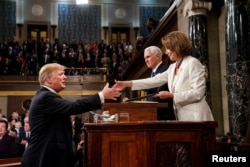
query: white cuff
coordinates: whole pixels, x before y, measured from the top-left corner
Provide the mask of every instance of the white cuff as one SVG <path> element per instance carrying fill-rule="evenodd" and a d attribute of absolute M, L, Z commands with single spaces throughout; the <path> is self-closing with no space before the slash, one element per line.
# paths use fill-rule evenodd
<path fill-rule="evenodd" d="M 103 92 L 100 92 L 98 93 L 102 104 L 103 102 L 104 104 L 105 100 L 104 97 Z"/>

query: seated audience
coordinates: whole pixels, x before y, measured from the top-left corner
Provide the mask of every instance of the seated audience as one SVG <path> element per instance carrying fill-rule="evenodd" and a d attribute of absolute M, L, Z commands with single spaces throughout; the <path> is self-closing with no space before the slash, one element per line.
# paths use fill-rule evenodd
<path fill-rule="evenodd" d="M 6 119 L 0 119 L 0 158 L 7 158 L 16 157 L 18 152 L 18 148 L 15 139 L 16 138 L 9 135 L 7 130 L 8 128 L 8 123 Z"/>
<path fill-rule="evenodd" d="M 125 70 L 127 66 L 133 57 L 133 51 L 137 49 L 142 47 L 143 43 L 143 37 L 136 42 L 136 48 L 128 41 L 127 43 L 123 43 L 112 41 L 107 45 L 102 39 L 98 44 L 95 40 L 91 43 L 87 40 L 83 43 L 81 39 L 79 41 L 77 45 L 75 38 L 68 43 L 64 38 L 61 43 L 59 39 L 55 39 L 54 43 L 49 42 L 49 39 L 39 41 L 36 48 L 35 46 L 35 42 L 30 39 L 24 40 L 22 44 L 16 43 L 15 47 L 13 47 L 13 41 L 8 41 L 8 40 L 1 42 L 0 40 L 0 75 L 9 75 L 36 76 L 40 68 L 44 65 L 50 63 L 58 63 L 70 69 L 69 71 L 66 71 L 66 75 L 82 75 L 89 72 L 88 68 L 107 68 L 107 75 L 117 73 L 115 68 L 109 68 L 113 65 L 112 60 L 113 53 L 117 53 L 117 59 L 120 60 L 121 65 L 119 66 L 118 73 L 115 79 L 119 79 L 119 77 Z M 103 57 L 104 52 L 106 57 L 104 59 Z M 126 65 L 123 65 L 125 60 Z"/>
<path fill-rule="evenodd" d="M 84 132 L 82 132 L 79 137 L 79 141 L 76 148 L 75 157 L 75 167 L 84 167 L 84 161 L 85 163 L 84 158 L 85 154 L 84 150 L 85 151 L 84 149 L 85 145 L 84 141 L 85 135 L 84 137 Z"/>
<path fill-rule="evenodd" d="M 24 131 L 21 131 L 18 138 L 18 141 L 19 153 L 18 153 L 21 157 L 26 148 L 27 147 L 30 135 L 30 127 L 29 122 L 25 122 L 24 125 Z"/>

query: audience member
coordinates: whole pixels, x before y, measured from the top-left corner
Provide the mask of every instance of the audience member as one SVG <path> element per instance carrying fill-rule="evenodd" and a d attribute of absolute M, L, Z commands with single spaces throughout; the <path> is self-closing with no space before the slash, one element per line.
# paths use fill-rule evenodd
<path fill-rule="evenodd" d="M 12 112 L 12 113 L 8 118 L 8 122 L 11 122 L 12 120 L 19 121 L 21 120 L 19 113 L 16 111 Z M 13 125 L 14 125 L 14 124 L 13 123 Z"/>
<path fill-rule="evenodd" d="M 7 130 L 9 135 L 13 137 L 17 138 L 17 133 L 14 129 L 15 126 L 14 126 L 16 122 L 14 119 L 10 122 L 8 122 L 8 129 Z"/>
<path fill-rule="evenodd" d="M 30 136 L 30 127 L 29 122 L 25 122 L 24 125 L 24 131 L 21 131 L 18 138 L 17 142 L 19 150 L 19 151 L 18 155 L 21 156 L 23 155 L 23 153 L 25 150 L 27 148 Z"/>
<path fill-rule="evenodd" d="M 109 73 L 111 61 L 110 57 L 108 56 L 106 52 L 104 52 L 101 59 L 101 63 L 103 68 L 107 68 L 107 72 Z"/>
<path fill-rule="evenodd" d="M 136 42 L 135 47 L 137 51 L 140 51 L 144 43 L 143 37 L 139 36 L 136 38 Z"/>
<path fill-rule="evenodd" d="M 75 159 L 75 167 L 84 167 L 85 157 L 85 144 L 84 140 L 85 142 L 85 137 L 84 132 L 80 132 L 82 133 L 79 136 L 79 141 L 76 148 Z"/>
<path fill-rule="evenodd" d="M 29 119 L 28 114 L 26 114 L 26 115 L 23 120 L 22 123 L 22 125 L 19 130 L 19 134 L 24 132 L 25 130 L 24 126 L 26 124 L 24 123 L 29 123 Z M 29 112 L 25 112 L 27 113 L 28 113 Z"/>
<path fill-rule="evenodd" d="M 77 61 L 78 57 L 77 59 L 77 53 L 75 52 L 73 47 L 72 46 L 69 50 L 68 55 L 68 67 L 71 68 L 77 67 Z"/>
<path fill-rule="evenodd" d="M 132 44 L 128 41 L 126 44 L 124 49 L 130 54 L 131 54 L 133 48 Z"/>
<path fill-rule="evenodd" d="M 18 154 L 18 148 L 15 139 L 16 138 L 9 135 L 7 130 L 8 128 L 8 124 L 7 119 L 2 119 L 4 118 L 0 119 L 0 158 L 7 158 L 16 157 Z"/>
<path fill-rule="evenodd" d="M 29 70 L 26 72 L 25 73 L 25 74 L 30 75 L 37 75 L 38 65 L 38 57 L 35 51 L 36 50 L 32 50 L 32 53 L 27 55 L 27 56 L 24 63 L 23 62 L 23 67 L 21 67 L 25 70 Z"/>
<path fill-rule="evenodd" d="M 83 125 L 82 119 L 76 115 L 71 115 L 70 118 L 71 118 L 72 126 L 73 134 L 73 138 L 74 146 L 77 147 L 77 143 L 78 145 L 80 139 L 79 136 L 81 134 Z"/>
<path fill-rule="evenodd" d="M 6 118 L 6 117 L 3 113 L 1 107 L 0 110 L 0 120 L 2 118 Z"/>
<path fill-rule="evenodd" d="M 60 39 L 55 39 L 53 44 L 51 43 L 49 38 L 43 39 L 37 43 L 33 40 L 30 39 L 24 40 L 22 44 L 19 44 L 13 36 L 13 40 L 9 41 L 5 40 L 2 42 L 0 41 L 1 46 L 0 49 L 0 74 L 5 75 L 28 75 L 35 76 L 41 67 L 46 64 L 51 63 L 58 63 L 68 68 L 70 72 L 65 73 L 68 75 L 81 75 L 85 72 L 84 69 L 87 68 L 103 68 L 103 66 L 107 66 L 107 62 L 103 65 L 100 60 L 105 52 L 110 60 L 109 64 L 112 59 L 112 54 L 115 52 L 117 55 L 118 60 L 120 60 L 121 65 L 118 72 L 119 73 L 116 77 L 120 76 L 126 68 L 128 63 L 130 63 L 133 56 L 133 50 L 135 49 L 131 43 L 129 42 L 124 43 L 114 42 L 113 41 L 107 44 L 102 40 L 98 44 L 95 40 L 90 46 L 90 42 L 86 39 L 84 44 L 81 39 L 77 45 L 75 38 L 68 43 L 64 38 L 60 44 Z M 112 68 L 108 70 L 110 74 L 117 73 L 109 70 L 113 69 Z"/>
<path fill-rule="evenodd" d="M 13 131 L 17 134 L 17 138 L 19 135 L 19 133 L 22 126 L 22 122 L 20 121 L 16 121 L 12 130 Z"/>
<path fill-rule="evenodd" d="M 122 72 L 119 71 L 121 66 L 120 61 L 116 52 L 113 52 L 112 57 L 110 64 L 110 73 L 114 75 L 116 77 L 114 78 L 119 78 L 118 74 Z"/>
<path fill-rule="evenodd" d="M 149 18 L 147 21 L 147 27 L 150 34 L 155 30 L 158 25 L 159 21 L 158 21 L 153 18 Z"/>
<path fill-rule="evenodd" d="M 88 68 L 94 68 L 93 58 L 90 51 L 87 51 L 86 54 L 85 63 L 85 67 Z"/>

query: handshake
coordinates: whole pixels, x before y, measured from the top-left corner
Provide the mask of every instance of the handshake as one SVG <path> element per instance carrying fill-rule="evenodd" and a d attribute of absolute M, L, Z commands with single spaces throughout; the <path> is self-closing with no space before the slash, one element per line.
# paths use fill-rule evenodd
<path fill-rule="evenodd" d="M 106 84 L 102 91 L 104 98 L 105 99 L 117 100 L 117 98 L 121 95 L 121 91 L 125 88 L 127 87 L 131 87 L 132 85 L 132 81 L 115 81 L 115 84 L 111 87 L 109 87 L 109 83 Z"/>
<path fill-rule="evenodd" d="M 108 83 L 107 84 L 103 90 L 104 95 L 105 99 L 108 99 L 117 100 L 117 96 L 118 98 L 121 94 L 121 92 L 124 88 L 128 87 L 132 87 L 133 86 L 133 82 L 131 81 L 116 81 L 115 79 L 115 84 L 111 87 L 113 88 L 109 88 Z M 147 95 L 150 96 L 151 96 L 155 98 L 164 99 L 173 99 L 173 93 L 172 93 L 168 91 L 160 91 L 160 92 L 153 94 Z M 137 99 L 132 99 L 129 101 L 135 100 L 139 100 Z M 139 97 L 140 99 L 145 97 Z"/>

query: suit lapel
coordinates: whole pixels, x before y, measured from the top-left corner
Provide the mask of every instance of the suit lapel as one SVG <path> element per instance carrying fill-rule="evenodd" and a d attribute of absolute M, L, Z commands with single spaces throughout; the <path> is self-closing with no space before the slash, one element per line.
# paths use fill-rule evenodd
<path fill-rule="evenodd" d="M 163 63 L 161 63 L 157 69 L 156 68 L 155 74 L 159 74 L 157 73 L 161 72 L 161 69 L 163 65 Z"/>
<path fill-rule="evenodd" d="M 181 75 L 185 75 L 184 72 L 185 74 L 184 70 L 187 63 L 188 64 L 189 59 L 187 58 L 189 57 L 185 57 L 185 59 L 184 57 L 181 65 L 179 69 L 179 73 L 178 76 L 175 76 L 175 72 L 176 62 L 175 63 L 171 65 L 171 70 L 169 76 L 170 76 L 169 79 L 170 84 L 169 85 L 169 90 L 170 88 L 173 93 L 174 91 L 173 87 L 175 87 L 174 82 L 173 84 L 175 77 L 177 77 L 176 79 L 177 81 L 180 77 L 184 77 Z"/>
<path fill-rule="evenodd" d="M 175 63 L 171 65 L 170 64 L 169 70 L 169 74 L 168 72 L 169 77 L 169 81 L 168 79 L 169 85 L 168 83 L 169 87 L 169 89 L 172 93 L 173 91 L 173 84 L 175 72 L 175 67 L 176 63 Z"/>

